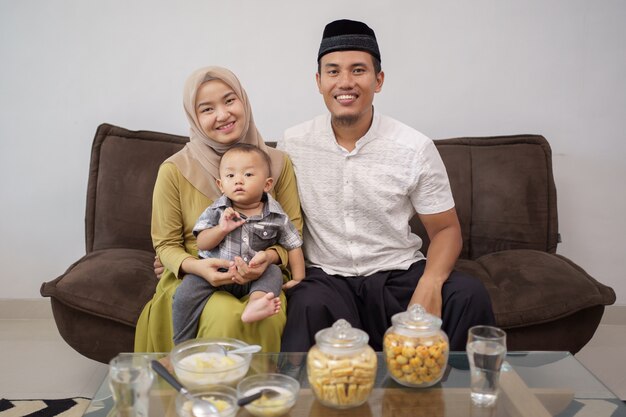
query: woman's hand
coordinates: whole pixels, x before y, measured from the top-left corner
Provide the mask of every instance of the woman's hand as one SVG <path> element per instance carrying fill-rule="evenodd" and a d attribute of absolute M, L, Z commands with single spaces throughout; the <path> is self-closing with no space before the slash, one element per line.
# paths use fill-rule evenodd
<path fill-rule="evenodd" d="M 233 274 L 234 262 L 223 259 L 214 258 L 200 259 L 189 257 L 184 260 L 181 266 L 183 271 L 187 273 L 191 273 L 199 276 L 203 278 L 213 286 L 218 287 L 227 284 L 231 284 L 233 281 Z M 225 272 L 219 271 L 223 269 Z"/>
<path fill-rule="evenodd" d="M 158 256 L 155 255 L 154 261 L 153 264 L 154 272 L 157 279 L 160 279 L 165 269 Z"/>
<path fill-rule="evenodd" d="M 272 251 L 258 251 L 248 264 L 240 257 L 236 257 L 233 266 L 228 271 L 233 273 L 233 281 L 239 284 L 244 284 L 256 280 L 264 273 L 268 266 L 276 260 L 277 255 L 275 251 L 271 250 Z"/>

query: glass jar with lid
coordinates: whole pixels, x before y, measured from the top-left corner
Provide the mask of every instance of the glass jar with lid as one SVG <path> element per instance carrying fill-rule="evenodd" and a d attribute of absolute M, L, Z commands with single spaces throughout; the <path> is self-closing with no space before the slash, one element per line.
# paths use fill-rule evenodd
<path fill-rule="evenodd" d="M 411 387 L 429 387 L 439 382 L 445 371 L 447 364 L 449 352 L 449 343 L 447 335 L 441 328 L 441 319 L 426 312 L 420 304 L 412 304 L 407 311 L 395 314 L 392 318 L 392 326 L 386 331 L 383 341 L 383 347 L 387 368 L 392 378 L 400 384 Z"/>
<path fill-rule="evenodd" d="M 317 399 L 324 405 L 339 409 L 355 407 L 366 402 L 373 388 L 375 380 L 377 367 L 377 358 L 375 352 L 368 344 L 369 336 L 364 331 L 354 328 L 343 318 L 335 322 L 332 327 L 321 330 L 315 335 L 316 343 L 309 351 L 307 357 L 307 367 L 308 379 Z"/>

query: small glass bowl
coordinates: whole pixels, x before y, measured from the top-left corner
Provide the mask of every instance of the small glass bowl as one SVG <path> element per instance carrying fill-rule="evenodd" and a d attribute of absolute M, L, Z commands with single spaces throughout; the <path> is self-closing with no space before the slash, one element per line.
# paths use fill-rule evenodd
<path fill-rule="evenodd" d="M 251 360 L 253 354 L 245 353 L 230 354 L 225 357 L 219 353 L 207 352 L 207 346 L 217 344 L 222 345 L 228 350 L 249 346 L 244 342 L 236 339 L 224 338 L 214 338 L 212 339 L 193 339 L 182 343 L 174 347 L 170 354 L 170 359 L 177 377 L 183 385 L 190 389 L 206 387 L 212 385 L 224 385 L 235 386 L 248 372 Z"/>
<path fill-rule="evenodd" d="M 197 398 L 201 398 L 210 402 L 217 407 L 219 412 L 218 417 L 234 417 L 237 413 L 239 408 L 237 404 L 237 392 L 234 388 L 226 386 L 212 386 L 202 389 L 198 389 L 190 390 L 190 394 Z M 175 403 L 177 415 L 181 417 L 206 417 L 197 415 L 192 412 L 192 401 L 187 398 L 182 393 L 177 394 Z"/>
<path fill-rule="evenodd" d="M 263 389 L 272 389 L 280 394 L 275 397 L 264 396 L 244 406 L 248 412 L 258 417 L 278 417 L 287 414 L 294 405 L 297 399 L 300 388 L 299 382 L 295 379 L 286 375 L 274 373 L 264 373 L 250 376 L 243 379 L 237 386 L 237 393 L 239 398 L 254 394 Z"/>

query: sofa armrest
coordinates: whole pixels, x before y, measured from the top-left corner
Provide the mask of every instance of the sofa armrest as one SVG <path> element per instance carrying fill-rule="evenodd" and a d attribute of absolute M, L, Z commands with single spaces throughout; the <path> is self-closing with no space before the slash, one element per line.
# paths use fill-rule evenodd
<path fill-rule="evenodd" d="M 143 307 L 153 295 L 158 282 L 152 266 L 154 254 L 150 252 L 133 249 L 108 249 L 91 252 L 69 267 L 65 273 L 52 281 L 43 283 L 41 287 L 41 296 L 53 297 L 56 301 L 74 309 L 96 316 L 108 319 L 134 327 Z"/>

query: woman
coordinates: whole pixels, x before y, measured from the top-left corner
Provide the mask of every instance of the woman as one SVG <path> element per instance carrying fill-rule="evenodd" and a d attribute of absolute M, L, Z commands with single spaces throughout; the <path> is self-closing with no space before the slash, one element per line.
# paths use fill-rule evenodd
<path fill-rule="evenodd" d="M 135 352 L 165 352 L 173 349 L 172 332 L 172 297 L 185 274 L 190 273 L 201 276 L 215 286 L 232 283 L 233 277 L 247 282 L 258 278 L 271 263 L 279 264 L 284 271 L 288 259 L 286 250 L 280 247 L 273 247 L 267 250 L 262 262 L 257 265 L 248 265 L 239 258 L 235 263 L 222 259 L 198 259 L 196 241 L 192 231 L 194 224 L 205 208 L 221 195 L 215 181 L 219 176 L 218 166 L 221 155 L 235 143 L 247 143 L 255 145 L 269 153 L 271 159 L 273 176 L 277 179 L 271 193 L 278 201 L 298 230 L 302 231 L 302 221 L 295 177 L 292 164 L 286 154 L 266 146 L 254 123 L 248 98 L 237 77 L 231 71 L 218 67 L 208 67 L 195 71 L 185 83 L 183 103 L 190 126 L 190 142 L 180 151 L 165 161 L 160 167 L 153 194 L 152 237 L 157 256 L 165 268 L 152 299 L 145 306 L 138 321 L 135 338 Z M 198 337 L 230 337 L 261 345 L 264 351 L 280 352 L 280 340 L 286 319 L 286 299 L 281 293 L 282 308 L 278 314 L 258 322 L 245 325 L 240 318 L 248 297 L 239 299 L 223 291 L 217 291 L 208 301 L 200 318 Z"/>

